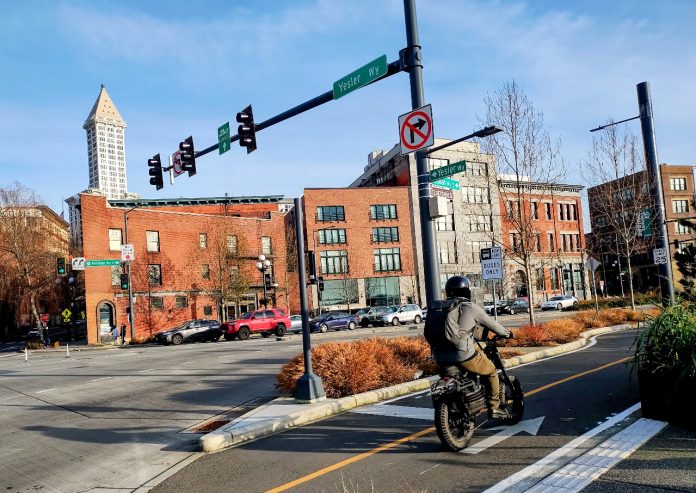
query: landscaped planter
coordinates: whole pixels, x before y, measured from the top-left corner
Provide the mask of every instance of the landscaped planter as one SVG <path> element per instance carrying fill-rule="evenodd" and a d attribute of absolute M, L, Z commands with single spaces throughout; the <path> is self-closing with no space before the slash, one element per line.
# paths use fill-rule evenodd
<path fill-rule="evenodd" d="M 679 380 L 678 375 L 665 372 L 657 373 L 641 370 L 638 374 L 638 379 L 642 411 L 642 415 L 647 418 L 665 421 L 687 428 L 696 429 L 696 378 L 688 377 Z"/>

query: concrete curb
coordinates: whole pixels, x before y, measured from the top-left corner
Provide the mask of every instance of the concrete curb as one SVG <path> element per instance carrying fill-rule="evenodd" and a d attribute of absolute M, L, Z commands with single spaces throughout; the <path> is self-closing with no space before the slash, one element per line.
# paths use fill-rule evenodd
<path fill-rule="evenodd" d="M 384 388 L 336 399 L 326 400 L 311 404 L 297 404 L 293 398 L 282 398 L 276 399 L 232 422 L 199 438 L 201 449 L 205 452 L 211 452 L 234 446 L 295 427 L 313 422 L 363 406 L 391 399 L 430 388 L 431 384 L 440 377 L 431 376 Z M 588 330 L 582 333 L 579 339 L 573 342 L 515 357 L 504 360 L 504 367 L 510 368 L 576 350 L 585 346 L 591 337 L 631 329 L 630 323 L 614 326 Z M 272 406 L 288 409 L 281 416 L 265 414 Z"/>

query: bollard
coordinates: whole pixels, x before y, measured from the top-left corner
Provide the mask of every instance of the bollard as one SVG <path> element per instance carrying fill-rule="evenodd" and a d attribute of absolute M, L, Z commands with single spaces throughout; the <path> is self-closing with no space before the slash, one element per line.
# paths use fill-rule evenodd
<path fill-rule="evenodd" d="M 28 349 L 29 348 L 25 347 L 25 364 L 28 363 Z"/>
<path fill-rule="evenodd" d="M 70 358 L 69 349 L 69 343 L 66 343 L 66 358 Z"/>

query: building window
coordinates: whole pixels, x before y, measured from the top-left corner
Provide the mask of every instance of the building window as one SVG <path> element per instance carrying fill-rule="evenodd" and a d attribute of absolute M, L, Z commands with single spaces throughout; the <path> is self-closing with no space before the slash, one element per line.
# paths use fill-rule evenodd
<path fill-rule="evenodd" d="M 675 224 L 675 233 L 679 235 L 688 234 L 692 234 L 693 230 L 691 227 L 682 224 L 678 222 L 676 223 Z"/>
<path fill-rule="evenodd" d="M 554 234 L 552 233 L 547 233 L 547 237 L 549 248 L 549 250 L 547 251 L 554 252 L 555 252 L 555 247 Z"/>
<path fill-rule="evenodd" d="M 454 226 L 453 215 L 447 215 L 445 216 L 438 217 L 434 219 L 435 227 L 436 231 L 450 231 L 454 230 Z"/>
<path fill-rule="evenodd" d="M 345 221 L 345 215 L 343 206 L 317 206 L 317 221 L 324 222 L 328 222 Z"/>
<path fill-rule="evenodd" d="M 510 244 L 510 248 L 511 248 L 513 252 L 519 252 L 521 247 L 520 242 L 520 235 L 517 233 L 511 233 L 509 234 Z"/>
<path fill-rule="evenodd" d="M 469 231 L 474 232 L 480 232 L 491 231 L 491 226 L 489 217 L 485 215 L 470 215 L 469 218 Z"/>
<path fill-rule="evenodd" d="M 670 189 L 674 191 L 685 191 L 686 189 L 686 178 L 670 178 Z"/>
<path fill-rule="evenodd" d="M 577 213 L 576 204 L 570 204 L 571 216 L 573 221 L 577 221 Z"/>
<path fill-rule="evenodd" d="M 319 244 L 346 244 L 346 229 L 323 229 L 319 231 Z"/>
<path fill-rule="evenodd" d="M 159 311 L 163 310 L 163 298 L 161 297 L 150 297 L 150 309 Z"/>
<path fill-rule="evenodd" d="M 161 264 L 148 264 L 148 281 L 149 285 L 162 285 L 161 268 Z"/>
<path fill-rule="evenodd" d="M 321 251 L 320 253 L 321 269 L 323 274 L 332 274 L 347 273 L 349 272 L 348 259 L 348 252 L 345 250 L 328 250 L 326 251 Z"/>
<path fill-rule="evenodd" d="M 466 241 L 466 251 L 465 256 L 469 263 L 473 263 L 476 264 L 480 262 L 480 252 L 482 248 L 486 248 L 490 246 L 490 242 L 480 241 Z"/>
<path fill-rule="evenodd" d="M 200 249 L 206 249 L 207 247 L 207 234 L 203 233 L 200 233 L 199 236 L 199 245 Z"/>
<path fill-rule="evenodd" d="M 546 202 L 544 203 L 545 213 L 546 220 L 550 220 L 552 219 L 551 204 L 552 203 Z"/>
<path fill-rule="evenodd" d="M 383 248 L 374 250 L 374 266 L 375 272 L 401 271 L 400 252 L 400 248 Z"/>
<path fill-rule="evenodd" d="M 379 228 L 372 228 L 372 242 L 378 243 L 395 242 L 399 242 L 398 227 L 381 227 Z"/>
<path fill-rule="evenodd" d="M 488 189 L 480 187 L 461 187 L 462 201 L 465 203 L 489 203 L 488 193 Z"/>
<path fill-rule="evenodd" d="M 201 274 L 203 279 L 210 279 L 210 271 L 209 264 L 202 264 L 201 267 Z"/>
<path fill-rule="evenodd" d="M 122 233 L 121 229 L 108 229 L 109 247 L 109 251 L 120 251 L 122 243 Z"/>
<path fill-rule="evenodd" d="M 544 269 L 543 267 L 541 268 L 537 268 L 536 271 L 536 289 L 542 291 L 546 290 L 545 275 Z"/>
<path fill-rule="evenodd" d="M 264 255 L 272 255 L 272 248 L 271 237 L 267 237 L 263 236 L 265 237 L 261 237 L 261 253 Z"/>
<path fill-rule="evenodd" d="M 324 290 L 322 293 L 322 305 L 326 306 L 333 305 L 357 304 L 359 300 L 359 296 L 358 279 L 344 279 L 328 280 L 324 281 Z"/>
<path fill-rule="evenodd" d="M 565 221 L 565 216 L 564 212 L 565 210 L 564 205 L 566 204 L 558 204 L 559 210 L 559 220 L 563 221 L 564 219 Z"/>
<path fill-rule="evenodd" d="M 541 235 L 538 233 L 534 233 L 534 238 L 535 250 L 536 252 L 540 252 L 542 251 L 541 242 Z"/>
<path fill-rule="evenodd" d="M 212 311 L 212 306 L 208 305 L 206 306 L 204 306 L 203 309 L 204 316 L 212 316 L 213 310 Z"/>
<path fill-rule="evenodd" d="M 399 277 L 379 277 L 375 278 L 365 278 L 366 302 L 368 306 L 387 306 L 401 303 L 399 281 Z"/>
<path fill-rule="evenodd" d="M 673 208 L 673 212 L 676 213 L 685 213 L 689 211 L 688 204 L 688 200 L 672 200 Z"/>
<path fill-rule="evenodd" d="M 237 250 L 238 246 L 237 237 L 236 235 L 231 235 L 227 236 L 227 243 L 228 253 L 235 255 L 239 252 Z"/>
<path fill-rule="evenodd" d="M 112 274 L 111 276 L 112 286 L 120 286 L 120 276 L 124 273 L 122 265 L 118 265 L 116 266 L 112 266 Z"/>
<path fill-rule="evenodd" d="M 552 268 L 549 270 L 550 284 L 550 289 L 552 290 L 556 290 L 560 289 L 558 273 L 558 269 L 556 268 Z"/>
<path fill-rule="evenodd" d="M 396 205 L 393 204 L 389 205 L 370 205 L 370 219 L 374 220 L 397 219 L 397 214 Z"/>
<path fill-rule="evenodd" d="M 432 158 L 427 158 L 428 167 L 429 171 L 443 167 L 448 165 L 450 160 L 446 159 Z M 467 165 L 469 164 L 468 162 Z"/>
<path fill-rule="evenodd" d="M 457 264 L 457 258 L 456 245 L 454 241 L 437 241 L 438 251 L 438 256 L 440 264 Z"/>
<path fill-rule="evenodd" d="M 237 266 L 230 266 L 230 277 L 232 282 L 236 282 L 239 278 L 239 267 Z"/>
<path fill-rule="evenodd" d="M 176 308 L 181 309 L 187 308 L 188 306 L 188 301 L 186 296 L 176 296 Z"/>
<path fill-rule="evenodd" d="M 146 236 L 147 252 L 160 252 L 159 237 L 159 231 L 146 231 Z"/>
<path fill-rule="evenodd" d="M 538 203 L 536 202 L 532 202 L 531 205 L 531 215 L 532 219 L 537 220 L 538 218 Z"/>

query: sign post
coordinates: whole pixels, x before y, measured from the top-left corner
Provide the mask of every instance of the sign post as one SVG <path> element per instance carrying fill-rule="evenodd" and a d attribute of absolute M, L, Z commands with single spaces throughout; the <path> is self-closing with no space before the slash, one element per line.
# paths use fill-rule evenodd
<path fill-rule="evenodd" d="M 502 247 L 493 247 L 489 248 L 485 248 L 480 250 L 480 256 L 482 271 L 482 280 L 493 280 L 493 310 L 494 317 L 497 321 L 496 288 L 496 281 L 502 279 L 503 275 L 502 268 Z"/>

